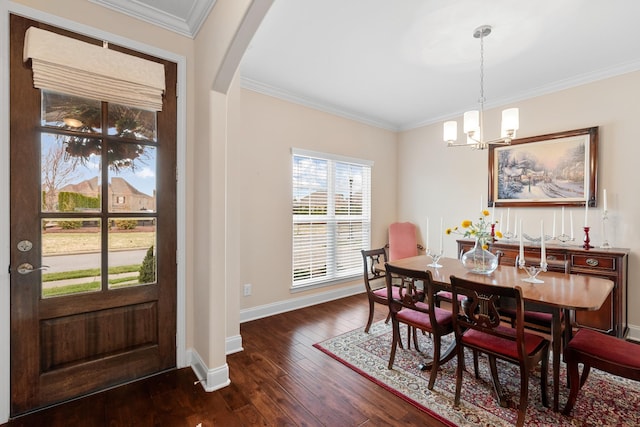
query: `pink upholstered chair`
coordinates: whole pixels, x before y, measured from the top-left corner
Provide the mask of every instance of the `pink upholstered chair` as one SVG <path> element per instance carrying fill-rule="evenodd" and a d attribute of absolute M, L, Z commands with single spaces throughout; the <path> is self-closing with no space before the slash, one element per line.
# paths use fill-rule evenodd
<path fill-rule="evenodd" d="M 569 375 L 570 393 L 563 414 L 570 415 L 580 389 L 586 381 L 591 368 L 598 369 L 614 375 L 634 380 L 640 381 L 640 345 L 633 343 L 608 335 L 588 329 L 583 328 L 578 331 L 564 349 L 564 357 Z M 578 364 L 583 364 L 583 371 L 580 378 L 579 375 Z"/>
<path fill-rule="evenodd" d="M 389 228 L 389 241 L 388 245 L 389 249 L 389 261 L 416 256 L 418 255 L 418 250 L 423 248 L 417 241 L 417 233 L 416 226 L 410 222 L 398 222 L 390 224 Z"/>

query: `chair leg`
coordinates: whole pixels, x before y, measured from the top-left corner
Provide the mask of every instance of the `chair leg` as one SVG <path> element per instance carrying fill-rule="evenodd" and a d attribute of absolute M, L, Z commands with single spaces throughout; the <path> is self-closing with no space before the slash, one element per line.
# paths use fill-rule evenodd
<path fill-rule="evenodd" d="M 456 381 L 456 385 L 454 401 L 454 406 L 458 408 L 460 401 L 460 396 L 463 377 L 464 365 L 464 348 L 462 345 L 458 345 L 457 354 L 457 358 Z"/>
<path fill-rule="evenodd" d="M 428 386 L 428 390 L 432 390 L 434 386 L 438 371 L 440 362 L 440 353 L 441 341 L 439 336 L 434 335 L 433 350 L 433 359 Z"/>
<path fill-rule="evenodd" d="M 401 343 L 400 337 L 399 324 L 397 321 L 394 320 L 392 321 L 393 325 L 393 332 L 392 336 L 393 336 L 390 356 L 389 358 L 388 369 L 392 369 L 395 358 L 396 349 L 398 345 L 398 340 Z"/>
<path fill-rule="evenodd" d="M 366 326 L 364 330 L 365 333 L 368 333 L 373 320 L 375 307 L 374 309 L 374 301 L 370 299 L 369 302 L 369 313 L 368 320 Z M 389 317 L 388 315 L 387 320 L 388 322 Z"/>
<path fill-rule="evenodd" d="M 479 379 L 479 367 L 478 363 L 479 353 L 476 349 L 473 349 L 473 356 L 474 370 L 475 378 L 478 379 Z"/>
<path fill-rule="evenodd" d="M 541 373 L 541 397 L 542 403 L 544 407 L 549 407 L 548 392 L 548 373 L 549 359 L 549 355 L 548 351 L 542 356 Z"/>
<path fill-rule="evenodd" d="M 569 396 L 563 412 L 564 415 L 569 416 L 576 401 L 578 393 L 581 387 L 581 382 L 579 377 L 578 362 L 567 362 L 567 368 L 569 380 L 571 386 Z"/>
<path fill-rule="evenodd" d="M 520 399 L 518 409 L 518 415 L 516 425 L 518 427 L 523 427 L 528 404 L 528 400 L 529 372 L 522 363 L 520 367 L 521 384 Z"/>
<path fill-rule="evenodd" d="M 502 390 L 499 381 L 496 363 L 496 358 L 492 355 L 488 355 L 492 380 L 497 399 L 501 407 L 507 407 L 508 405 L 507 401 L 503 396 Z"/>
<path fill-rule="evenodd" d="M 413 327 L 413 336 L 414 344 L 416 351 L 420 352 L 420 350 L 417 337 L 417 328 Z"/>

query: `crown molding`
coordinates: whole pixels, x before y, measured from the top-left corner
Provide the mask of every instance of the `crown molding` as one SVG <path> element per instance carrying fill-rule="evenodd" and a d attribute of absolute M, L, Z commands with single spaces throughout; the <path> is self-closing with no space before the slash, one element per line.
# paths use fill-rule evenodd
<path fill-rule="evenodd" d="M 90 0 L 91 2 L 152 24 L 193 39 L 196 35 L 215 4 L 216 0 L 194 0 L 193 5 L 189 11 L 186 19 L 173 15 L 151 6 L 136 0 Z"/>
<path fill-rule="evenodd" d="M 503 97 L 492 102 L 485 103 L 485 109 L 496 108 L 533 98 L 588 84 L 640 70 L 640 60 L 615 65 L 592 72 L 579 75 L 566 79 L 558 81 L 526 91 L 521 92 L 516 95 L 508 97 Z M 434 117 L 417 122 L 405 123 L 399 127 L 398 131 L 407 131 L 457 118 L 463 115 L 464 111 L 456 112 Z"/>
<path fill-rule="evenodd" d="M 241 87 L 247 89 L 270 96 L 287 101 L 324 112 L 376 127 L 395 132 L 399 130 L 398 126 L 392 123 L 342 109 L 336 106 L 314 100 L 295 93 L 244 77 L 240 77 L 240 83 Z"/>

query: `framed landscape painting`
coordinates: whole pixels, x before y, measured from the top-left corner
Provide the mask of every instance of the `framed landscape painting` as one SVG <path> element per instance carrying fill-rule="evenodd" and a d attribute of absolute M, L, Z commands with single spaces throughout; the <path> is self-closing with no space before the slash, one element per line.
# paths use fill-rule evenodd
<path fill-rule="evenodd" d="M 597 190 L 597 155 L 598 127 L 581 129 L 513 140 L 510 145 L 497 146 L 492 144 L 489 149 L 489 202 L 499 206 L 586 206 L 595 207 Z"/>

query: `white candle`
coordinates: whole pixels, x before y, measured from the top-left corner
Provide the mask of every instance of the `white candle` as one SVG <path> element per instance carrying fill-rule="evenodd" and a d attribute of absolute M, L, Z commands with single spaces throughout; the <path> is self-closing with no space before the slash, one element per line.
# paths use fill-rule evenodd
<path fill-rule="evenodd" d="M 605 188 L 603 191 L 603 209 L 606 213 L 607 209 L 607 191 Z"/>
<path fill-rule="evenodd" d="M 439 244 L 440 242 L 440 253 L 444 252 L 443 251 L 443 236 L 444 232 L 443 227 L 443 219 L 441 216 L 440 225 L 440 239 Z"/>
<path fill-rule="evenodd" d="M 518 218 L 516 213 L 514 216 L 514 237 L 518 235 L 518 228 L 517 230 L 518 222 Z"/>
<path fill-rule="evenodd" d="M 541 259 L 540 266 L 543 267 L 543 264 L 546 263 L 546 253 L 545 242 L 544 227 L 543 220 L 541 220 Z"/>
<path fill-rule="evenodd" d="M 519 227 L 519 237 L 520 235 L 519 244 L 519 264 L 523 264 L 525 259 L 524 256 L 524 252 L 522 234 L 522 220 L 520 220 Z M 515 229 L 515 224 L 514 227 Z"/>
<path fill-rule="evenodd" d="M 565 216 L 565 208 L 563 205 L 561 212 L 561 235 L 564 235 L 565 233 L 565 224 L 564 220 Z"/>
<path fill-rule="evenodd" d="M 510 232 L 509 231 L 510 214 L 510 208 L 507 208 L 507 218 L 506 229 L 506 233 Z M 515 229 L 515 224 L 514 227 Z"/>
<path fill-rule="evenodd" d="M 572 241 L 574 237 L 573 224 L 573 212 L 570 212 L 570 237 Z"/>
<path fill-rule="evenodd" d="M 552 233 L 551 239 L 552 237 L 552 239 L 556 237 L 556 213 L 554 210 L 553 215 Z"/>
<path fill-rule="evenodd" d="M 429 247 L 429 217 L 427 217 L 426 220 L 426 231 L 425 246 L 428 251 Z"/>
<path fill-rule="evenodd" d="M 499 230 L 502 234 L 503 228 L 503 212 L 501 212 L 499 224 Z"/>
<path fill-rule="evenodd" d="M 588 225 L 588 199 L 585 203 L 585 208 L 584 223 L 584 227 L 587 227 Z"/>

